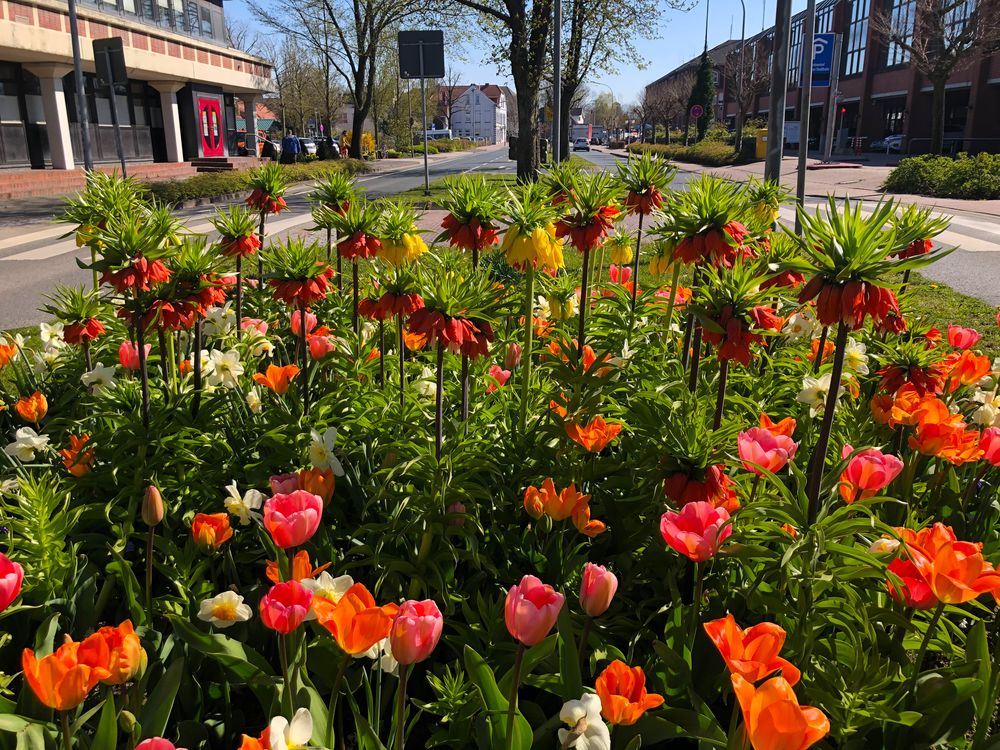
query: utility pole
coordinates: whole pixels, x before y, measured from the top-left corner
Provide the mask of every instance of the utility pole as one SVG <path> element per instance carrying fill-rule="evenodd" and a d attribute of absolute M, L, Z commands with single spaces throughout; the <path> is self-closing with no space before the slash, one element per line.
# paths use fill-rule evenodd
<path fill-rule="evenodd" d="M 781 164 L 783 148 L 786 99 L 787 95 L 789 44 L 791 20 L 791 0 L 777 0 L 776 6 L 770 99 L 769 104 L 767 151 L 764 176 L 766 180 L 779 181 L 781 174 Z"/>
<path fill-rule="evenodd" d="M 830 82 L 829 100 L 827 106 L 826 132 L 825 136 L 823 161 L 828 164 L 832 159 L 833 140 L 835 136 L 835 126 L 837 115 L 837 108 L 840 60 L 842 38 L 842 34 L 838 32 L 835 36 Z"/>
<path fill-rule="evenodd" d="M 88 104 L 85 90 L 82 69 L 79 34 L 75 0 L 68 0 L 68 11 L 74 68 L 75 97 L 77 112 L 77 118 L 81 133 L 85 171 L 93 171 L 92 149 L 90 137 Z"/>
<path fill-rule="evenodd" d="M 796 200 L 799 208 L 804 207 L 804 199 L 809 138 L 811 107 L 812 73 L 814 50 L 815 0 L 808 0 L 806 13 L 803 23 L 802 39 L 803 59 L 801 63 L 800 109 L 799 150 L 798 156 Z M 796 211 L 795 226 L 795 234 L 801 234 L 801 224 L 798 211 Z"/>
<path fill-rule="evenodd" d="M 562 15 L 562 0 L 554 0 L 553 7 L 554 20 L 553 25 L 553 86 L 552 151 L 552 163 L 561 162 L 561 129 L 562 125 L 561 118 L 561 37 Z"/>

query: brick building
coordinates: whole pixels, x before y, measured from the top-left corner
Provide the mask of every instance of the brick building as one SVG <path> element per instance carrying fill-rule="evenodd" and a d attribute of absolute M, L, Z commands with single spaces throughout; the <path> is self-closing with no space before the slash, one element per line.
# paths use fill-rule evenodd
<path fill-rule="evenodd" d="M 839 94 L 835 110 L 835 145 L 842 147 L 850 138 L 859 137 L 869 143 L 895 133 L 905 136 L 903 152 L 920 153 L 929 150 L 932 118 L 932 96 L 930 82 L 910 65 L 908 53 L 896 44 L 887 44 L 870 29 L 871 13 L 886 10 L 898 19 L 913 19 L 917 0 L 826 0 L 817 4 L 815 33 L 831 32 L 837 24 L 842 30 Z M 993 54 L 957 71 L 947 83 L 945 107 L 945 146 L 947 151 L 1000 152 L 1000 54 Z M 786 121 L 797 122 L 806 104 L 803 91 L 798 86 L 802 56 L 804 11 L 793 16 L 790 45 Z M 825 131 L 829 88 L 812 89 L 809 139 L 817 144 Z M 725 90 L 724 51 L 718 61 L 714 55 L 721 94 L 715 117 L 733 125 L 737 107 Z M 771 55 L 773 28 L 746 40 L 745 59 L 751 60 L 759 44 Z M 752 105 L 746 116 L 766 119 L 770 104 L 766 90 Z M 698 63 L 696 58 L 655 81 L 650 88 Z M 719 46 L 728 50 L 739 47 L 739 39 Z M 963 23 L 961 7 L 953 23 Z"/>
<path fill-rule="evenodd" d="M 116 162 L 109 93 L 94 76 L 92 40 L 114 37 L 122 38 L 129 83 L 116 97 L 126 159 L 135 162 L 181 162 L 196 158 L 228 156 L 249 139 L 237 130 L 236 100 L 242 100 L 243 110 L 252 114 L 261 93 L 272 90 L 271 70 L 266 62 L 227 45 L 222 0 L 87 0 L 78 6 L 78 25 L 93 156 L 96 164 Z M 0 0 L 0 167 L 72 169 L 83 164 L 82 140 L 77 112 L 67 3 L 55 0 Z M 243 121 L 251 136 L 256 130 L 256 123 Z"/>

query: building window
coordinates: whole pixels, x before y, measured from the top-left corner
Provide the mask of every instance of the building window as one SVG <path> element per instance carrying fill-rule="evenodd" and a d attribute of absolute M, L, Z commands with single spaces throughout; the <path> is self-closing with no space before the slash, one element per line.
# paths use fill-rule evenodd
<path fill-rule="evenodd" d="M 802 58 L 803 54 L 803 18 L 793 21 L 790 39 L 789 63 L 788 78 L 790 85 L 798 85 Z"/>
<path fill-rule="evenodd" d="M 893 0 L 891 15 L 892 24 L 894 29 L 905 30 L 905 40 L 908 44 L 912 39 L 915 15 L 915 0 Z M 885 67 L 889 67 L 908 64 L 910 60 L 910 54 L 905 48 L 894 42 L 890 41 L 886 47 Z"/>
<path fill-rule="evenodd" d="M 945 31 L 946 38 L 952 39 L 962 33 L 968 19 L 974 10 L 976 0 L 967 0 L 956 5 L 947 13 L 945 18 L 946 32 Z"/>
<path fill-rule="evenodd" d="M 21 122 L 21 116 L 19 104 L 20 77 L 18 67 L 11 63 L 0 63 L 0 121 L 6 121 Z"/>
<path fill-rule="evenodd" d="M 815 20 L 815 33 L 829 33 L 832 28 L 834 11 L 836 3 L 828 3 L 817 9 Z"/>
<path fill-rule="evenodd" d="M 851 18 L 847 35 L 847 41 L 844 68 L 844 77 L 860 74 L 864 68 L 868 31 L 868 18 L 870 11 L 870 0 L 853 0 L 851 11 Z"/>
<path fill-rule="evenodd" d="M 884 135 L 902 134 L 905 115 L 905 107 L 906 101 L 904 97 L 896 99 L 884 100 L 882 104 L 884 129 Z"/>

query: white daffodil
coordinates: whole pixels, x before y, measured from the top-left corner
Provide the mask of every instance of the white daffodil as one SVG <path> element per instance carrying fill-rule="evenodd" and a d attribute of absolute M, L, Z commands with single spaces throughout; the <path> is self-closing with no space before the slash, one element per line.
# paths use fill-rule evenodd
<path fill-rule="evenodd" d="M 810 407 L 810 415 L 815 416 L 823 411 L 831 385 L 831 375 L 827 373 L 818 378 L 808 377 L 803 378 L 803 387 L 797 397 L 797 401 L 806 404 Z"/>
<path fill-rule="evenodd" d="M 252 413 L 257 414 L 261 413 L 262 409 L 262 402 L 257 388 L 253 386 L 247 393 L 245 399 L 248 407 Z"/>
<path fill-rule="evenodd" d="M 50 370 L 54 368 L 59 358 L 61 353 L 59 349 L 51 348 L 47 348 L 33 353 L 33 372 L 38 376 L 43 376 Z"/>
<path fill-rule="evenodd" d="M 45 448 L 49 441 L 48 436 L 39 434 L 29 427 L 22 427 L 15 432 L 15 441 L 9 444 L 4 449 L 4 453 L 23 462 L 33 461 L 36 452 Z"/>
<path fill-rule="evenodd" d="M 251 356 L 256 357 L 260 357 L 264 356 L 273 357 L 275 346 L 267 337 L 254 330 L 244 332 L 251 335 L 248 338 L 248 346 Z"/>
<path fill-rule="evenodd" d="M 894 553 L 900 545 L 899 540 L 890 538 L 880 538 L 871 544 L 868 550 L 869 554 L 885 554 Z"/>
<path fill-rule="evenodd" d="M 41 341 L 46 348 L 60 348 L 65 345 L 64 334 L 64 325 L 58 322 L 50 324 L 44 322 L 39 325 L 40 337 Z"/>
<path fill-rule="evenodd" d="M 262 492 L 252 489 L 240 494 L 236 481 L 226 487 L 227 494 L 223 501 L 227 511 L 240 519 L 240 525 L 247 526 L 254 520 L 261 521 L 263 516 L 258 512 L 266 499 Z"/>
<path fill-rule="evenodd" d="M 782 333 L 792 341 L 796 341 L 807 338 L 810 339 L 822 329 L 817 320 L 810 314 L 804 311 L 800 311 L 790 315 L 782 329 Z"/>
<path fill-rule="evenodd" d="M 235 326 L 236 316 L 231 302 L 227 302 L 224 306 L 217 306 L 207 309 L 204 327 L 206 335 L 213 336 L 221 336 L 228 332 Z"/>
<path fill-rule="evenodd" d="M 374 334 L 376 329 L 374 325 L 371 321 L 365 321 L 362 325 L 360 331 L 361 341 L 368 341 Z"/>
<path fill-rule="evenodd" d="M 239 351 L 233 349 L 223 353 L 218 350 L 212 350 L 210 354 L 211 366 L 211 373 L 208 379 L 208 384 L 214 386 L 220 386 L 224 388 L 231 389 L 238 387 L 239 383 L 239 376 L 245 372 L 240 360 Z"/>
<path fill-rule="evenodd" d="M 238 622 L 244 622 L 250 619 L 252 615 L 252 609 L 244 603 L 244 598 L 232 591 L 226 591 L 216 596 L 201 602 L 199 607 L 198 618 L 220 629 L 227 628 Z"/>
<path fill-rule="evenodd" d="M 375 644 L 368 650 L 354 656 L 355 659 L 367 658 L 378 661 L 379 668 L 384 672 L 393 676 L 398 676 L 399 663 L 392 654 L 389 639 L 390 638 L 386 637 Z"/>
<path fill-rule="evenodd" d="M 865 344 L 849 337 L 844 352 L 844 366 L 849 370 L 857 375 L 865 376 L 869 374 L 867 349 Z"/>
<path fill-rule="evenodd" d="M 437 388 L 435 375 L 430 368 L 425 367 L 422 370 L 418 379 L 413 383 L 413 387 L 419 395 L 425 398 L 435 398 L 437 393 Z"/>
<path fill-rule="evenodd" d="M 309 455 L 312 465 L 319 469 L 331 469 L 335 476 L 344 476 L 344 469 L 335 454 L 335 446 L 337 435 L 337 429 L 329 426 L 322 435 L 316 430 L 311 431 L 312 442 L 309 447 Z"/>
<path fill-rule="evenodd" d="M 551 315 L 551 308 L 547 299 L 544 295 L 537 295 L 536 302 L 534 309 L 534 316 L 540 318 L 545 319 L 549 319 Z"/>
<path fill-rule="evenodd" d="M 318 596 L 337 604 L 354 583 L 354 579 L 347 575 L 333 577 L 328 571 L 324 571 L 315 577 L 300 580 L 301 585 L 312 592 L 314 601 Z M 310 620 L 316 619 L 311 607 L 305 619 Z"/>
<path fill-rule="evenodd" d="M 571 700 L 564 704 L 559 715 L 560 720 L 569 725 L 570 729 L 559 729 L 558 736 L 561 746 L 575 748 L 579 750 L 611 750 L 610 731 L 601 718 L 601 699 L 595 694 L 584 694 L 580 700 Z"/>
<path fill-rule="evenodd" d="M 974 412 L 971 418 L 974 423 L 983 427 L 1000 426 L 1000 395 L 993 391 L 980 390 L 973 394 L 972 399 L 975 402 L 981 404 Z"/>
<path fill-rule="evenodd" d="M 313 725 L 311 714 L 307 708 L 300 708 L 295 714 L 290 722 L 282 716 L 272 718 L 269 727 L 269 738 L 270 750 L 296 750 L 307 746 L 312 737 Z"/>
<path fill-rule="evenodd" d="M 93 394 L 99 394 L 111 389 L 114 387 L 115 379 L 115 366 L 105 366 L 98 362 L 95 367 L 90 371 L 84 373 L 81 377 L 81 381 L 83 385 L 92 389 Z"/>

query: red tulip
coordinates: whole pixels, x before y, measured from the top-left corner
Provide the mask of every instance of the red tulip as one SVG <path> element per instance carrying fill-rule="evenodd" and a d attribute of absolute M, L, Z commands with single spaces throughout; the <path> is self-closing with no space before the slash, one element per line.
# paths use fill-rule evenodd
<path fill-rule="evenodd" d="M 19 595 L 22 585 L 24 573 L 22 566 L 12 561 L 4 554 L 0 552 L 0 612 L 4 611 Z"/>
<path fill-rule="evenodd" d="M 774 433 L 764 428 L 756 427 L 740 433 L 738 437 L 738 451 L 744 467 L 755 474 L 762 475 L 761 467 L 772 473 L 778 472 L 794 457 L 798 444 L 789 437 L 784 435 Z"/>
<path fill-rule="evenodd" d="M 302 336 L 301 315 L 300 310 L 294 310 L 290 315 L 290 326 L 294 335 L 298 336 Z M 305 315 L 306 327 L 306 334 L 311 333 L 317 324 L 317 316 L 307 310 Z"/>
<path fill-rule="evenodd" d="M 309 612 L 313 597 L 313 593 L 296 580 L 275 584 L 261 600 L 259 607 L 261 620 L 265 626 L 282 634 L 287 634 L 293 631 L 302 623 Z"/>
<path fill-rule="evenodd" d="M 532 575 L 525 575 L 519 584 L 513 586 L 509 589 L 505 604 L 505 622 L 509 633 L 524 646 L 531 647 L 542 641 L 553 627 L 564 602 L 564 596 Z"/>
<path fill-rule="evenodd" d="M 840 478 L 839 490 L 842 497 L 849 505 L 857 500 L 871 498 L 891 483 L 900 473 L 904 466 L 903 462 L 894 455 L 884 454 L 879 450 L 874 448 L 861 451 L 851 458 Z M 853 451 L 853 446 L 845 444 L 842 451 L 842 458 L 847 458 Z"/>
<path fill-rule="evenodd" d="M 605 568 L 588 562 L 584 567 L 579 596 L 580 603 L 583 609 L 589 617 L 597 617 L 603 614 L 609 607 L 618 587 L 618 580 L 616 576 Z"/>
<path fill-rule="evenodd" d="M 120 346 L 118 352 L 119 360 L 122 367 L 128 370 L 138 370 L 140 367 L 139 353 L 137 345 L 126 339 Z M 145 344 L 144 348 L 146 357 L 148 358 L 152 347 L 151 344 Z"/>
<path fill-rule="evenodd" d="M 693 502 L 685 505 L 679 513 L 670 511 L 663 514 L 660 524 L 660 532 L 666 542 L 671 548 L 695 562 L 703 562 L 714 556 L 718 551 L 719 547 L 732 533 L 728 512 L 722 508 L 717 508 L 706 502 Z"/>
<path fill-rule="evenodd" d="M 990 427 L 983 431 L 979 443 L 979 447 L 983 452 L 983 458 L 993 466 L 1000 466 L 1000 428 Z"/>
<path fill-rule="evenodd" d="M 410 665 L 427 659 L 436 647 L 441 637 L 443 626 L 443 617 L 436 603 L 431 600 L 418 601 L 408 600 L 401 605 L 392 625 L 389 635 L 389 641 L 392 654 L 400 665 Z"/>
<path fill-rule="evenodd" d="M 947 329 L 949 345 L 954 348 L 964 350 L 969 349 L 981 340 L 981 334 L 971 328 L 966 328 L 950 324 Z"/>
<path fill-rule="evenodd" d="M 264 525 L 277 546 L 285 549 L 305 543 L 316 533 L 323 511 L 323 500 L 316 495 L 300 489 L 288 494 L 276 494 L 264 504 Z"/>
<path fill-rule="evenodd" d="M 937 605 L 938 601 L 930 587 L 911 560 L 900 558 L 896 558 L 888 566 L 888 571 L 894 574 L 902 580 L 903 586 L 901 590 L 896 588 L 891 580 L 887 580 L 888 591 L 894 599 L 908 607 L 919 609 L 934 609 Z"/>

